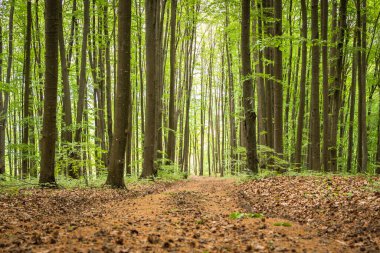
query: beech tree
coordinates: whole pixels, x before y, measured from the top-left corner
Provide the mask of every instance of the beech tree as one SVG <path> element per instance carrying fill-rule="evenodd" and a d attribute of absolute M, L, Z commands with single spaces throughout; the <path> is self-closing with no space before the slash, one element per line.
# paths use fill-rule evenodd
<path fill-rule="evenodd" d="M 146 53 L 146 106 L 145 121 L 144 142 L 143 169 L 141 177 L 146 178 L 151 177 L 155 174 L 155 170 L 154 160 L 155 156 L 156 126 L 156 112 L 155 108 L 156 104 L 156 94 L 155 94 L 157 82 L 156 77 L 156 60 L 156 51 L 158 50 L 156 46 L 157 26 L 156 21 L 157 23 L 158 1 L 152 0 L 145 0 L 145 13 Z"/>
<path fill-rule="evenodd" d="M 168 138 L 167 153 L 168 159 L 173 163 L 175 159 L 175 130 L 176 132 L 175 125 L 176 125 L 175 118 L 175 93 L 176 71 L 176 22 L 177 0 L 171 0 L 171 7 L 170 30 L 170 88 L 169 111 L 169 127 Z"/>
<path fill-rule="evenodd" d="M 43 185 L 46 184 L 56 184 L 55 177 L 55 144 L 57 137 L 56 117 L 57 109 L 58 72 L 58 54 L 59 8 L 60 3 L 59 0 L 45 1 L 45 45 L 46 49 L 45 58 L 45 77 L 44 100 L 43 124 L 41 146 L 41 167 L 39 183 Z"/>
<path fill-rule="evenodd" d="M 311 20 L 312 42 L 313 44 L 311 48 L 312 62 L 311 61 L 312 67 L 311 91 L 310 106 L 310 153 L 309 151 L 310 159 L 310 168 L 317 171 L 320 170 L 320 121 L 319 98 L 319 78 L 320 70 L 319 66 L 320 62 L 320 49 L 318 44 L 319 36 L 319 29 L 318 14 L 319 0 L 312 0 L 311 5 Z"/>
<path fill-rule="evenodd" d="M 247 145 L 247 164 L 248 170 L 254 173 L 258 172 L 257 158 L 256 141 L 256 115 L 254 111 L 254 96 L 253 92 L 251 64 L 249 44 L 250 40 L 250 0 L 242 0 L 242 14 L 241 45 L 242 65 L 243 87 L 243 98 L 245 121 Z"/>
<path fill-rule="evenodd" d="M 130 118 L 126 117 L 131 106 L 131 89 L 130 74 L 131 68 L 130 64 L 131 56 L 131 1 L 121 1 L 118 10 L 118 15 L 119 19 L 118 26 L 118 76 L 115 99 L 115 129 L 112 141 L 111 153 L 110 156 L 109 171 L 106 184 L 108 184 L 113 187 L 121 188 L 125 187 L 124 182 L 124 169 L 126 141 L 127 141 L 126 135 L 129 134 L 127 131 L 128 122 Z"/>

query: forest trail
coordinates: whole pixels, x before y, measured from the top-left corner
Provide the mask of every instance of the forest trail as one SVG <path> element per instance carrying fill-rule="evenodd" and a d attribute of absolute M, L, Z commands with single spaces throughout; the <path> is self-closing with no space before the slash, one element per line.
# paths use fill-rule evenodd
<path fill-rule="evenodd" d="M 32 250 L 36 252 L 350 252 L 350 248 L 339 240 L 319 238 L 317 231 L 307 226 L 302 226 L 292 221 L 260 217 L 258 218 L 249 217 L 233 219 L 230 214 L 238 211 L 245 212 L 234 193 L 237 188 L 234 180 L 200 177 L 193 177 L 189 180 L 176 182 L 163 190 L 158 192 L 153 190 L 139 197 L 129 197 L 84 209 L 66 216 L 64 220 L 60 219 L 54 214 L 44 220 L 34 220 L 35 227 L 27 225 L 22 233 L 23 238 L 14 231 L 16 245 L 6 248 L 4 237 L 0 238 L 3 248 L 15 252 Z M 273 225 L 280 222 L 287 222 L 291 227 Z M 45 231 L 39 234 L 38 229 Z M 12 234 L 12 230 L 6 233 Z"/>

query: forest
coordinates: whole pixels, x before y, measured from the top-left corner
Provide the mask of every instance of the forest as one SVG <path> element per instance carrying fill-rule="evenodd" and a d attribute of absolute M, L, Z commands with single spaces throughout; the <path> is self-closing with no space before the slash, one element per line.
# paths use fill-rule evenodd
<path fill-rule="evenodd" d="M 0 252 L 323 252 L 380 252 L 380 12 L 377 0 L 38 0 L 0 0 L 0 209 L 3 217 L 0 221 Z"/>

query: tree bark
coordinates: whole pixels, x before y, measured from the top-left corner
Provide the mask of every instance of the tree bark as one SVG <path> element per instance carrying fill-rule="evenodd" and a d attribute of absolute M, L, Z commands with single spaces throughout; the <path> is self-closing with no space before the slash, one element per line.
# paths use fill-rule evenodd
<path fill-rule="evenodd" d="M 274 49 L 274 76 L 275 80 L 274 85 L 274 149 L 278 157 L 282 157 L 283 153 L 283 91 L 282 76 L 283 72 L 282 67 L 282 52 L 280 47 L 281 43 L 277 43 L 279 44 Z M 282 30 L 282 0 L 274 0 L 275 23 L 274 28 L 274 34 L 281 42 Z"/>
<path fill-rule="evenodd" d="M 305 91 L 306 81 L 307 59 L 307 17 L 306 0 L 301 0 L 301 4 L 302 26 L 301 30 L 302 44 L 302 57 L 301 70 L 300 93 L 300 100 L 298 116 L 297 123 L 297 138 L 295 154 L 295 165 L 299 170 L 302 165 L 302 146 L 303 132 L 305 112 L 305 97 L 306 93 Z"/>
<path fill-rule="evenodd" d="M 242 71 L 243 81 L 243 102 L 245 118 L 245 124 L 247 131 L 245 136 L 247 140 L 247 167 L 250 172 L 254 173 L 258 173 L 257 159 L 256 140 L 256 115 L 254 111 L 254 96 L 253 92 L 251 64 L 249 43 L 250 37 L 250 0 L 242 0 L 242 20 L 241 43 Z"/>
<path fill-rule="evenodd" d="M 67 66 L 66 52 L 63 29 L 63 20 L 62 5 L 62 1 L 60 0 L 59 21 L 59 44 L 61 67 L 61 72 L 63 87 L 63 100 L 62 98 L 63 106 L 63 119 L 64 123 L 63 127 L 64 129 L 62 132 L 62 141 L 64 145 L 71 144 L 73 140 L 71 126 L 72 128 L 72 117 L 71 98 L 71 94 L 69 80 L 69 74 Z M 69 176 L 74 176 L 73 168 L 71 161 L 68 165 L 68 172 Z M 72 158 L 72 152 L 69 151 L 69 157 Z"/>
<path fill-rule="evenodd" d="M 322 150 L 323 162 L 323 167 L 326 172 L 330 170 L 329 162 L 330 162 L 329 152 L 330 142 L 329 111 L 329 86 L 328 63 L 328 5 L 328 0 L 321 0 L 321 28 L 322 50 L 322 62 L 323 84 L 323 146 Z"/>
<path fill-rule="evenodd" d="M 0 18 L 0 82 L 4 81 L 3 80 L 3 38 L 2 34 L 3 28 L 2 20 Z M 5 174 L 5 137 L 4 140 L 0 140 L 0 175 Z M 4 101 L 3 100 L 3 92 L 0 92 L 0 117 L 1 117 L 2 116 L 3 106 Z M 2 119 L 0 118 L 0 130 L 1 132 L 3 129 Z M 0 137 L 2 137 L 1 133 L 0 132 Z M 5 130 L 4 132 L 4 138 L 5 136 Z M 4 178 L 0 178 L 1 181 Z"/>
<path fill-rule="evenodd" d="M 90 28 L 90 15 L 89 11 L 90 4 L 89 0 L 84 0 L 84 18 L 83 33 L 83 37 L 81 51 L 81 56 L 80 73 L 79 80 L 78 101 L 77 105 L 76 126 L 76 130 L 75 139 L 76 145 L 78 145 L 76 153 L 77 158 L 79 159 L 79 150 L 81 140 L 82 126 L 84 106 L 85 102 L 86 82 L 86 70 L 87 48 L 88 36 Z M 78 178 L 78 173 L 74 171 L 71 176 L 74 178 Z"/>
<path fill-rule="evenodd" d="M 1 101 L 0 112 L 0 174 L 5 174 L 5 148 L 6 128 L 8 111 L 9 103 L 9 92 L 0 92 L 2 96 L 0 100 Z M 15 1 L 13 0 L 11 2 L 9 17 L 8 34 L 9 32 L 8 43 L 8 55 L 7 62 L 6 85 L 9 86 L 11 79 L 11 74 L 13 59 L 13 25 L 14 9 Z"/>
<path fill-rule="evenodd" d="M 157 82 L 156 77 L 156 49 L 157 23 L 157 14 L 158 2 L 155 0 L 145 0 L 145 11 L 146 19 L 145 18 L 146 39 L 146 103 L 144 143 L 143 168 L 141 178 L 149 178 L 154 176 L 155 172 L 154 157 L 155 159 L 155 145 L 157 133 L 156 132 L 156 93 L 155 95 Z"/>
<path fill-rule="evenodd" d="M 234 82 L 234 78 L 232 68 L 232 55 L 230 51 L 230 43 L 227 31 L 225 31 L 226 56 L 227 60 L 228 85 L 228 96 L 229 100 L 228 103 L 229 107 L 230 139 L 230 165 L 231 173 L 234 173 L 235 169 L 236 158 L 237 140 L 236 126 L 235 115 L 235 101 Z M 226 16 L 225 25 L 227 30 L 229 24 L 229 4 L 226 0 Z"/>
<path fill-rule="evenodd" d="M 361 50 L 366 49 L 367 45 L 366 34 L 367 11 L 366 6 L 366 0 L 358 0 L 357 5 L 358 10 L 358 14 L 360 21 L 361 34 L 357 37 L 361 42 L 359 47 L 361 51 L 359 56 L 358 63 L 358 75 L 359 97 L 359 105 L 358 114 L 359 118 L 358 123 L 358 162 L 358 172 L 365 173 L 367 170 L 368 155 L 367 138 L 366 110 L 366 83 L 367 65 L 366 52 Z M 362 12 L 359 11 L 362 10 Z"/>
<path fill-rule="evenodd" d="M 41 167 L 39 183 L 42 185 L 50 184 L 51 185 L 55 185 L 55 144 L 57 137 L 56 119 L 57 107 L 58 70 L 58 48 L 59 14 L 59 0 L 51 0 L 45 2 L 45 42 L 46 46 L 45 61 L 45 78 L 44 103 L 43 124 L 41 146 Z"/>
<path fill-rule="evenodd" d="M 344 81 L 343 83 L 344 64 L 343 60 L 344 56 L 343 47 L 345 40 L 345 34 L 347 27 L 346 19 L 347 13 L 347 0 L 341 0 L 340 4 L 339 13 L 340 13 L 339 20 L 339 25 L 337 31 L 337 47 L 336 51 L 337 55 L 335 76 L 334 83 L 334 88 L 332 108 L 331 136 L 330 157 L 331 161 L 330 170 L 334 172 L 337 171 L 337 149 L 338 151 L 337 143 L 338 129 L 339 117 L 341 110 L 341 98 L 343 94 L 342 88 L 343 90 Z"/>
<path fill-rule="evenodd" d="M 110 153 L 112 143 L 113 135 L 113 130 L 112 109 L 111 96 L 112 92 L 111 73 L 110 47 L 111 39 L 109 38 L 108 23 L 108 4 L 106 4 L 103 11 L 104 13 L 104 24 L 103 26 L 106 46 L 105 44 L 105 50 L 106 72 L 106 97 L 107 119 L 107 125 L 108 143 L 109 147 L 108 148 L 109 153 Z"/>
<path fill-rule="evenodd" d="M 27 20 L 26 27 L 25 48 L 24 46 L 25 51 L 24 74 L 24 91 L 23 114 L 23 132 L 22 141 L 23 145 L 22 154 L 22 171 L 21 178 L 25 179 L 29 171 L 29 150 L 30 152 L 29 143 L 29 125 L 31 121 L 29 117 L 33 114 L 32 107 L 31 101 L 32 103 L 33 101 L 31 98 L 31 72 L 30 68 L 31 62 L 31 33 L 32 17 L 31 0 L 27 0 Z"/>
<path fill-rule="evenodd" d="M 310 112 L 310 152 L 311 157 L 310 162 L 310 169 L 317 171 L 321 170 L 320 169 L 320 121 L 319 98 L 319 75 L 320 51 L 319 44 L 318 46 L 319 36 L 318 14 L 318 10 L 319 0 L 312 0 L 311 11 L 312 20 L 311 24 L 312 38 L 312 46 L 311 50 L 312 56 L 312 74 L 311 89 Z"/>
<path fill-rule="evenodd" d="M 168 140 L 167 155 L 170 162 L 174 164 L 175 156 L 175 141 L 176 137 L 175 132 L 175 97 L 176 63 L 176 20 L 177 0 L 171 0 L 171 9 L 170 32 L 170 87 L 169 110 L 169 121 Z"/>
<path fill-rule="evenodd" d="M 353 136 L 354 132 L 354 128 L 355 106 L 356 94 L 357 70 L 358 52 L 357 48 L 356 48 L 353 53 L 352 68 L 352 77 L 350 95 L 351 96 L 350 101 L 350 105 L 349 112 L 350 110 L 349 121 L 348 146 L 348 152 L 347 150 L 348 155 L 347 160 L 347 172 L 354 172 L 352 168 L 353 147 L 354 145 Z M 357 45 L 357 31 L 355 31 L 354 40 L 353 44 L 355 48 Z"/>
<path fill-rule="evenodd" d="M 131 84 L 130 75 L 131 69 L 130 65 L 131 51 L 131 1 L 122 1 L 119 3 L 118 14 L 119 19 L 118 28 L 118 74 L 117 85 L 115 95 L 115 126 L 109 164 L 109 171 L 106 184 L 116 188 L 125 188 L 124 177 L 124 173 L 125 151 L 127 139 L 128 129 L 128 123 L 131 119 L 131 117 L 125 117 L 131 109 Z"/>
<path fill-rule="evenodd" d="M 376 174 L 380 174 L 380 108 L 379 106 L 378 114 L 379 116 L 377 130 L 377 144 L 376 161 L 376 167 L 375 172 Z"/>

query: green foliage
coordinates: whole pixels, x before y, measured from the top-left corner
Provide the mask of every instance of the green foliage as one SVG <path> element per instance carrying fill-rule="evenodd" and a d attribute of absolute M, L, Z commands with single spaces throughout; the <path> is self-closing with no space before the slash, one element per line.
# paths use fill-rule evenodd
<path fill-rule="evenodd" d="M 366 186 L 366 190 L 367 188 L 368 190 L 373 192 L 380 193 L 380 180 L 379 178 L 369 177 L 367 179 L 369 184 Z"/>
<path fill-rule="evenodd" d="M 289 227 L 293 226 L 292 225 L 292 224 L 288 222 L 277 222 L 272 225 L 276 226 Z"/>
<path fill-rule="evenodd" d="M 181 171 L 179 166 L 176 164 L 172 164 L 174 165 L 162 165 L 158 171 L 157 179 L 161 180 L 170 181 L 175 181 L 185 179 L 187 178 L 187 174 Z"/>
<path fill-rule="evenodd" d="M 198 219 L 200 220 L 196 220 L 196 224 L 201 225 L 205 223 L 206 222 L 202 219 Z"/>
<path fill-rule="evenodd" d="M 264 216 L 263 214 L 259 213 L 246 213 L 234 212 L 229 215 L 229 218 L 234 220 L 238 219 L 249 218 L 263 218 Z"/>

